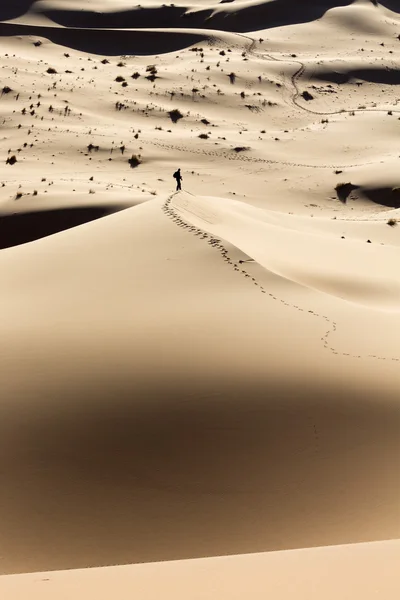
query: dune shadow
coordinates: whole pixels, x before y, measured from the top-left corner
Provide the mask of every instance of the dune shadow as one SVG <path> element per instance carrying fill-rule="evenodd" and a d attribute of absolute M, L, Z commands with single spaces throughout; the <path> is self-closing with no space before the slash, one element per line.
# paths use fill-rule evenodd
<path fill-rule="evenodd" d="M 14 19 L 23 15 L 35 4 L 37 0 L 13 0 L 11 1 L 1 2 L 0 9 L 0 20 L 7 20 Z"/>
<path fill-rule="evenodd" d="M 369 188 L 363 187 L 362 192 L 364 196 L 373 202 L 380 205 L 395 209 L 400 208 L 400 186 L 398 187 L 387 187 Z"/>
<path fill-rule="evenodd" d="M 20 213 L 0 215 L 0 249 L 3 249 L 27 243 L 83 224 L 103 217 L 127 207 L 123 206 L 119 207 L 113 206 L 95 206 L 93 207 L 82 207 L 63 209 L 39 211 L 27 213 Z"/>
<path fill-rule="evenodd" d="M 348 83 L 357 80 L 362 80 L 371 83 L 377 83 L 387 85 L 400 85 L 400 69 L 396 68 L 388 68 L 382 67 L 380 68 L 374 67 L 368 68 L 359 68 L 346 70 L 341 72 L 326 70 L 321 70 L 312 76 L 316 79 L 338 84 Z"/>
<path fill-rule="evenodd" d="M 101 55 L 116 56 L 133 54 L 140 55 L 161 54 L 181 50 L 204 40 L 205 36 L 186 32 L 133 31 L 127 30 L 118 31 L 114 30 L 108 31 L 84 29 L 70 29 L 66 28 L 33 26 L 5 23 L 0 23 L 0 36 L 13 36 L 22 35 L 37 36 L 45 38 L 56 44 L 72 49 Z"/>
<path fill-rule="evenodd" d="M 118 11 L 102 13 L 87 10 L 80 11 L 56 9 L 43 11 L 46 16 L 56 23 L 65 27 L 106 28 L 195 28 L 237 32 L 253 31 L 286 25 L 308 22 L 321 18 L 326 11 L 334 7 L 352 4 L 353 0 L 322 0 L 317 3 L 311 0 L 299 0 L 295 3 L 291 0 L 272 0 L 268 2 L 254 6 L 238 7 L 238 11 L 215 12 L 213 7 L 188 13 L 190 6 L 184 7 L 169 6 L 143 7 L 139 9 Z"/>
<path fill-rule="evenodd" d="M 26 402 L 6 412 L 1 424 L 0 503 L 2 510 L 1 538 L 8 551 L 0 562 L 2 572 L 63 569 L 192 558 L 384 539 L 398 535 L 398 475 L 400 451 L 398 407 L 368 393 L 349 392 L 335 384 L 330 389 L 297 387 L 297 382 L 278 382 L 255 385 L 219 383 L 210 394 L 205 381 L 185 382 L 182 378 L 175 384 L 159 384 L 149 380 L 147 384 L 100 384 L 83 394 L 59 389 L 35 403 Z"/>

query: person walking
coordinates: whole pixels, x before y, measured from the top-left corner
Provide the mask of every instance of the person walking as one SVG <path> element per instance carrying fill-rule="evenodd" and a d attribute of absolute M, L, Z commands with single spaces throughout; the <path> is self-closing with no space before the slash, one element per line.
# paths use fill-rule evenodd
<path fill-rule="evenodd" d="M 182 189 L 181 187 L 181 183 L 182 179 L 183 179 L 181 175 L 180 168 L 178 168 L 178 169 L 173 175 L 173 176 L 176 180 L 177 184 L 176 191 L 178 191 Z"/>

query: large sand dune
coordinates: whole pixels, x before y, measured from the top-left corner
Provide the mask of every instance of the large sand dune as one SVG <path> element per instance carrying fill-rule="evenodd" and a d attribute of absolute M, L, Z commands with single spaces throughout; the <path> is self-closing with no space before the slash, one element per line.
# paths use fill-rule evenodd
<path fill-rule="evenodd" d="M 359 598 L 397 597 L 394 564 L 400 538 L 400 342 L 400 191 L 398 135 L 400 129 L 399 80 L 400 16 L 396 2 L 202 2 L 167 6 L 155 3 L 57 0 L 30 2 L 0 8 L 2 162 L 0 181 L 1 372 L 0 427 L 0 574 L 0 596 L 9 599 L 28 593 L 61 598 L 58 586 L 84 586 L 88 599 L 124 584 L 152 599 L 161 592 L 145 578 L 169 578 L 167 597 L 188 597 L 190 588 L 176 584 L 181 577 L 202 598 L 215 597 L 200 575 L 210 569 L 222 583 L 217 597 L 236 598 L 248 577 L 252 597 L 265 588 L 265 573 L 271 573 L 270 590 L 280 598 L 346 597 Z M 146 562 L 152 565 L 64 574 L 23 576 L 12 575 Z M 182 168 L 183 190 L 175 193 L 172 172 Z M 283 585 L 286 569 L 298 582 L 298 588 Z M 309 590 L 310 572 L 326 573 Z M 49 579 L 53 587 L 35 589 L 35 581 Z M 335 588 L 336 571 L 349 585 Z"/>

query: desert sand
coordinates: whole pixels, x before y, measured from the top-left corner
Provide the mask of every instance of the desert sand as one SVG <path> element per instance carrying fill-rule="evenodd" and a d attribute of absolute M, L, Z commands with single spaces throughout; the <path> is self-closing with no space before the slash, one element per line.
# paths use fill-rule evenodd
<path fill-rule="evenodd" d="M 0 9 L 2 159 L 0 163 L 1 396 L 0 412 L 0 595 L 7 600 L 29 595 L 39 598 L 125 598 L 128 590 L 147 598 L 259 598 L 272 594 L 279 598 L 397 598 L 400 525 L 400 180 L 399 169 L 400 95 L 400 7 L 397 2 L 260 0 L 168 5 L 146 1 L 134 6 L 129 0 L 15 0 Z M 176 192 L 172 175 L 180 166 L 183 190 Z"/>

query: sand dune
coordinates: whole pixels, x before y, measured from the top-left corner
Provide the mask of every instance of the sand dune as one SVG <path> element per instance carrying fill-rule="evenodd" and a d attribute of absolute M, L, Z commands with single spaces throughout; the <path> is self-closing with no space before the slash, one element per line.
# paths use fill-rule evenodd
<path fill-rule="evenodd" d="M 216 595 L 235 600 L 247 595 L 257 599 L 271 593 L 280 598 L 292 597 L 315 600 L 323 596 L 329 600 L 340 596 L 346 598 L 360 597 L 369 600 L 385 597 L 389 600 L 396 599 L 400 590 L 397 575 L 399 545 L 397 541 L 262 554 L 247 556 L 227 557 L 120 567 L 62 572 L 38 573 L 20 576 L 0 577 L 0 590 L 4 599 L 9 600 L 26 595 L 45 600 L 59 597 L 70 600 L 83 593 L 86 598 L 104 600 L 121 588 L 127 593 L 143 595 L 152 600 L 164 595 L 180 599 L 190 596 L 200 600 L 213 599 Z"/>
<path fill-rule="evenodd" d="M 26 594 L 70 598 L 82 589 L 89 598 L 122 595 L 129 588 L 148 597 L 237 597 L 274 594 L 279 598 L 397 598 L 395 569 L 400 533 L 399 428 L 400 250 L 398 57 L 400 17 L 396 2 L 209 2 L 166 6 L 149 2 L 133 7 L 131 2 L 54 0 L 15 3 L 0 9 L 1 88 L 0 104 L 3 156 L 0 167 L 1 384 L 0 416 L 0 595 L 8 600 Z M 176 192 L 172 174 L 180 166 L 184 190 Z"/>

